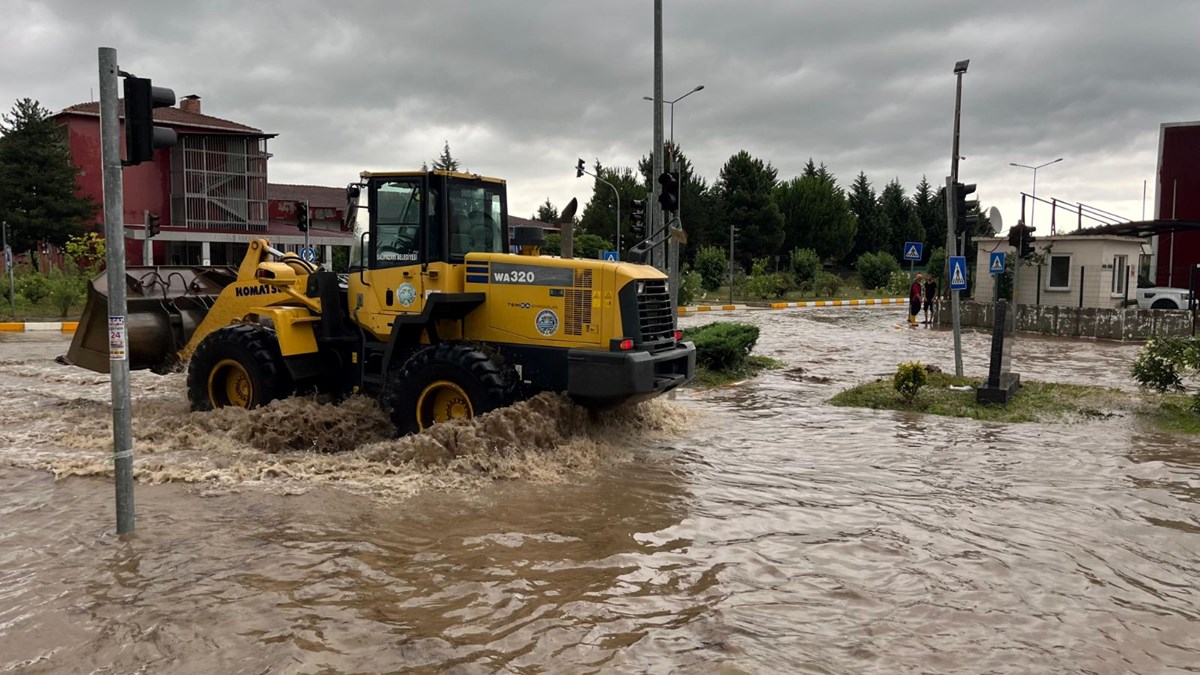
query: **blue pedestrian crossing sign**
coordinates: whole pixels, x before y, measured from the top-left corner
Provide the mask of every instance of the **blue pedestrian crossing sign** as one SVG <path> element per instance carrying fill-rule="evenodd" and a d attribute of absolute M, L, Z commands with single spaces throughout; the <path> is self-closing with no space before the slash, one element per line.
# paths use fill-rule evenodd
<path fill-rule="evenodd" d="M 614 262 L 619 261 L 619 252 L 614 250 L 607 250 L 602 252 L 602 260 L 608 262 Z"/>
<path fill-rule="evenodd" d="M 967 286 L 967 273 L 966 258 L 962 256 L 952 256 L 949 258 L 950 276 L 950 289 L 954 291 L 966 290 Z"/>
<path fill-rule="evenodd" d="M 923 242 L 905 242 L 903 250 L 903 259 L 909 261 L 920 261 L 922 257 Z"/>
<path fill-rule="evenodd" d="M 989 269 L 990 273 L 994 275 L 1004 274 L 1006 264 L 1006 255 L 1002 252 L 990 252 Z"/>

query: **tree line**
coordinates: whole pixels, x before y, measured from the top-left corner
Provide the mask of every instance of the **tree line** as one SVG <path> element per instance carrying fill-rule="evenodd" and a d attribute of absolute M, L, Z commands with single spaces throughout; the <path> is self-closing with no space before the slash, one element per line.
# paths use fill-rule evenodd
<path fill-rule="evenodd" d="M 692 163 L 676 148 L 666 147 L 667 157 L 674 151 L 680 176 L 680 219 L 688 237 L 684 258 L 693 264 L 699 251 L 713 246 L 728 254 L 732 229 L 735 261 L 744 270 L 750 270 L 754 261 L 764 259 L 787 266 L 794 251 L 812 249 L 823 264 L 835 267 L 850 267 L 865 253 L 886 254 L 899 259 L 905 242 L 923 242 L 926 261 L 935 249 L 946 245 L 945 187 L 935 188 L 924 176 L 910 193 L 895 177 L 878 191 L 863 171 L 845 190 L 825 165 L 810 158 L 800 175 L 783 181 L 772 164 L 743 150 L 729 157 L 712 183 L 695 173 Z M 594 165 L 592 172 L 617 188 L 621 195 L 622 249 L 637 243 L 631 232 L 629 201 L 648 198 L 650 181 L 650 157 L 642 157 L 636 172 L 632 168 Z M 593 193 L 576 225 L 577 234 L 590 234 L 611 242 L 616 230 L 616 199 L 610 186 L 593 179 Z M 555 222 L 559 211 L 549 199 L 532 215 L 536 221 Z M 985 215 L 979 214 L 979 221 L 966 232 L 969 238 L 993 234 Z"/>

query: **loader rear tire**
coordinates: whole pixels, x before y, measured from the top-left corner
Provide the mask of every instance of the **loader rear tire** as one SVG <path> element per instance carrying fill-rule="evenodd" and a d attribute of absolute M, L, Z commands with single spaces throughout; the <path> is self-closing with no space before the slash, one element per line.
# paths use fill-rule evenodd
<path fill-rule="evenodd" d="M 293 389 L 291 378 L 282 358 L 275 332 L 261 325 L 248 323 L 228 326 L 214 331 L 203 339 L 190 360 L 188 372 L 188 392 L 192 410 L 205 411 L 227 406 L 253 408 L 290 395 Z"/>
<path fill-rule="evenodd" d="M 442 343 L 419 349 L 390 379 L 384 398 L 391 408 L 391 418 L 398 434 L 417 433 L 439 422 L 470 418 L 510 404 L 514 396 L 515 373 L 508 372 L 495 358 L 477 346 L 464 343 Z"/>

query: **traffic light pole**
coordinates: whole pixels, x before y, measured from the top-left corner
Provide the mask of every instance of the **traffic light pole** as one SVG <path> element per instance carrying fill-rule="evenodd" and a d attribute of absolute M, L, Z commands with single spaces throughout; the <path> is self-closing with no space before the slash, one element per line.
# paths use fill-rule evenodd
<path fill-rule="evenodd" d="M 970 60 L 965 60 L 956 63 L 954 70 L 956 77 L 956 90 L 952 146 L 951 174 L 947 179 L 945 192 L 947 207 L 947 264 L 945 272 L 945 286 L 950 288 L 950 258 L 958 252 L 955 246 L 954 229 L 957 221 L 955 185 L 958 181 L 958 175 L 961 104 L 962 84 L 962 76 L 966 71 Z M 963 377 L 963 372 L 959 295 L 959 290 L 950 290 L 951 302 L 956 376 Z"/>
<path fill-rule="evenodd" d="M 113 425 L 113 452 L 116 501 L 117 533 L 122 534 L 134 531 L 134 496 L 129 369 L 126 322 L 127 307 L 120 123 L 118 115 L 118 83 L 119 75 L 116 49 L 100 47 L 99 52 L 99 73 L 102 171 L 108 291 L 108 342 Z"/>

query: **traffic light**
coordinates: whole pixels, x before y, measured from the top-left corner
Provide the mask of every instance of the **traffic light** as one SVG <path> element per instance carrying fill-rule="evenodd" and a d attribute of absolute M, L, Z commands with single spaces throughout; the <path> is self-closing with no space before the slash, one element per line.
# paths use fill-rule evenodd
<path fill-rule="evenodd" d="M 1033 245 L 1035 239 L 1032 234 L 1035 230 L 1021 222 L 1019 222 L 1010 228 L 1008 236 L 1008 244 L 1017 251 L 1018 256 L 1024 258 L 1034 253 L 1035 249 Z"/>
<path fill-rule="evenodd" d="M 634 236 L 638 238 L 644 237 L 645 231 L 645 211 L 646 201 L 643 199 L 635 199 L 631 201 L 631 231 Z"/>
<path fill-rule="evenodd" d="M 144 220 L 146 231 L 146 237 L 151 238 L 160 234 L 161 230 L 160 226 L 161 218 L 159 215 L 146 211 L 144 214 Z"/>
<path fill-rule="evenodd" d="M 297 221 L 298 229 L 303 232 L 309 230 L 309 224 L 308 207 L 306 203 L 302 202 L 298 202 L 296 207 L 297 211 Z"/>
<path fill-rule="evenodd" d="M 582 177 L 585 172 L 585 166 L 584 161 L 581 157 L 578 161 L 576 169 L 577 173 L 577 178 Z"/>
<path fill-rule="evenodd" d="M 658 199 L 663 210 L 667 212 L 676 212 L 679 207 L 679 182 L 676 174 L 669 172 L 664 172 L 657 178 L 661 188 Z"/>
<path fill-rule="evenodd" d="M 955 183 L 954 188 L 956 204 L 956 232 L 964 232 L 978 222 L 978 210 L 979 204 L 978 200 L 969 200 L 965 198 L 976 191 L 976 184 Z"/>
<path fill-rule="evenodd" d="M 176 99 L 172 89 L 152 86 L 150 79 L 126 76 L 124 82 L 125 127 L 126 141 L 126 160 L 122 163 L 126 166 L 133 166 L 145 161 L 153 161 L 154 149 L 174 146 L 177 140 L 176 132 L 170 128 L 153 126 L 153 112 L 154 108 L 174 106 Z"/>

